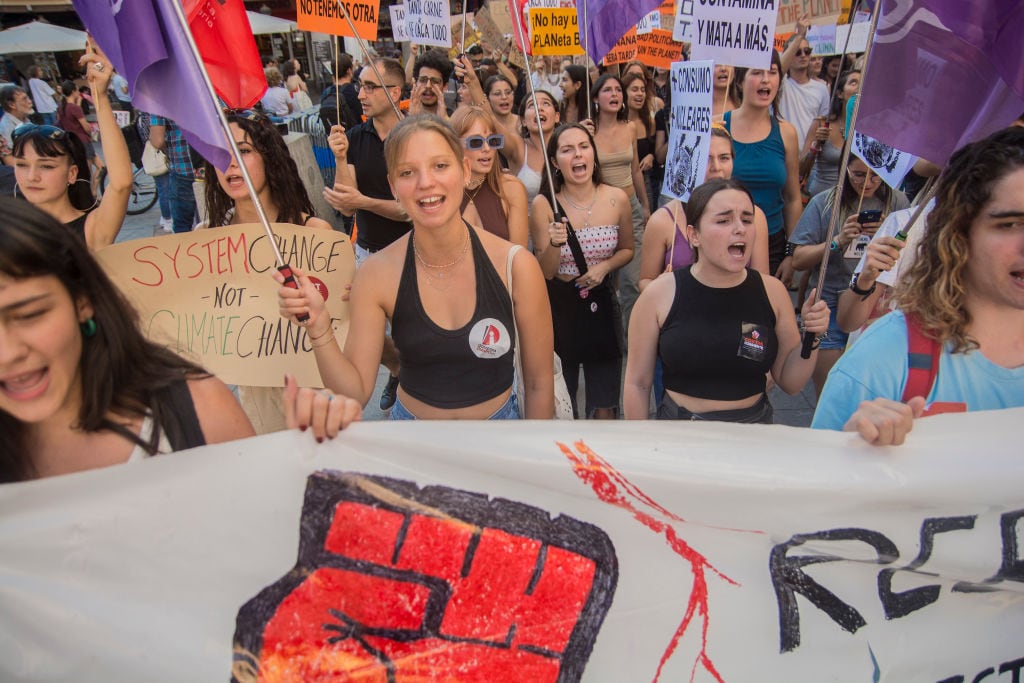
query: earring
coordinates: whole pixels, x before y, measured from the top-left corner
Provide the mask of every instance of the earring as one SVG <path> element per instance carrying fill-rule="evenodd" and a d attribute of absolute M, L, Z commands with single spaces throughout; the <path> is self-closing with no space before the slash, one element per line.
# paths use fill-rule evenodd
<path fill-rule="evenodd" d="M 83 336 L 88 339 L 93 337 L 97 334 L 98 327 L 95 319 L 90 317 L 80 324 L 80 329 Z"/>
<path fill-rule="evenodd" d="M 19 198 L 19 188 L 17 184 L 17 182 L 15 182 L 12 192 L 12 196 L 15 198 Z"/>
<path fill-rule="evenodd" d="M 68 184 L 70 194 L 70 187 L 80 182 L 86 183 L 89 190 L 90 195 L 94 196 L 94 201 L 92 205 L 86 209 L 82 209 L 87 213 L 91 211 L 97 207 L 100 201 L 99 197 L 92 193 L 92 186 L 89 180 L 82 178 L 77 178 L 74 182 Z"/>

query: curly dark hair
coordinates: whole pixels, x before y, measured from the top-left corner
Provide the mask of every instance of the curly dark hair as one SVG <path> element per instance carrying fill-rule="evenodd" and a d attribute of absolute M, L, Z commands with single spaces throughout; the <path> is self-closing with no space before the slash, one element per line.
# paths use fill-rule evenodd
<path fill-rule="evenodd" d="M 449 59 L 443 51 L 435 49 L 429 49 L 417 58 L 414 64 L 413 73 L 414 79 L 418 78 L 421 70 L 424 67 L 432 68 L 440 72 L 443 83 L 447 84 L 451 77 L 454 69 L 454 65 Z"/>
<path fill-rule="evenodd" d="M 263 159 L 267 186 L 272 200 L 278 211 L 277 216 L 267 216 L 272 221 L 303 225 L 303 213 L 312 215 L 314 211 L 312 203 L 304 186 L 296 163 L 290 154 L 281 134 L 266 116 L 250 111 L 230 111 L 225 113 L 229 123 L 235 123 L 243 130 L 248 141 Z M 206 182 L 206 201 L 209 226 L 214 227 L 225 225 L 229 220 L 229 211 L 234 208 L 234 202 L 226 193 L 218 182 Z M 205 164 L 207 179 L 216 179 L 216 171 L 208 160 Z"/>
<path fill-rule="evenodd" d="M 0 202 L 0 273 L 14 280 L 50 276 L 56 277 L 74 302 L 89 301 L 97 328 L 95 337 L 84 339 L 78 366 L 81 374 L 81 403 L 75 427 L 85 432 L 112 431 L 141 446 L 152 454 L 157 451 L 159 435 L 178 424 L 177 417 L 157 395 L 162 389 L 188 378 L 210 376 L 200 367 L 184 360 L 169 350 L 146 339 L 140 330 L 137 312 L 93 258 L 83 240 L 43 211 L 24 201 L 2 198 Z M 25 480 L 36 477 L 26 425 L 0 409 L 0 483 Z M 137 418 L 151 415 L 154 427 L 150 441 L 146 442 L 109 417 Z"/>
<path fill-rule="evenodd" d="M 972 225 L 992 198 L 993 188 L 1002 178 L 1024 167 L 1024 128 L 1012 127 L 999 131 L 980 141 L 966 145 L 954 153 L 938 181 L 934 208 L 928 216 L 926 230 L 919 243 L 915 261 L 906 274 L 902 275 L 896 289 L 896 299 L 901 310 L 917 319 L 926 335 L 944 344 L 951 341 L 955 352 L 963 352 L 978 345 L 967 331 L 972 319 L 965 305 L 965 273 L 972 256 L 970 252 L 970 233 Z"/>

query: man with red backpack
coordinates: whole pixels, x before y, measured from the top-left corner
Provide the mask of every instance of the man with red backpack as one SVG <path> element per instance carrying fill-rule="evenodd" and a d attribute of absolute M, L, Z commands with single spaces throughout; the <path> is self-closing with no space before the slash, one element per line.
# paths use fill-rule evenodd
<path fill-rule="evenodd" d="M 896 287 L 897 309 L 870 326 L 833 368 L 819 401 L 811 427 L 859 432 L 868 442 L 878 445 L 900 445 L 918 417 L 943 412 L 989 410 L 1024 406 L 1024 128 L 1009 128 L 957 150 L 940 178 L 934 206 L 914 264 Z"/>

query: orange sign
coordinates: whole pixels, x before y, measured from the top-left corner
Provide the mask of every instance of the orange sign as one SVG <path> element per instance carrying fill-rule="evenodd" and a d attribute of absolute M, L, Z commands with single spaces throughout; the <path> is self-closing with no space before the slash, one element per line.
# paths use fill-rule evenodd
<path fill-rule="evenodd" d="M 637 56 L 637 39 L 635 25 L 615 44 L 603 59 L 605 65 L 624 63 L 634 60 Z"/>
<path fill-rule="evenodd" d="M 682 57 L 682 43 L 673 40 L 671 30 L 655 29 L 649 33 L 637 36 L 637 53 L 636 58 L 647 66 L 666 69 L 671 67 L 672 62 L 680 61 Z"/>
<path fill-rule="evenodd" d="M 374 42 L 377 38 L 379 0 L 297 0 L 297 23 L 299 30 L 324 33 L 341 36 L 355 37 L 345 16 L 347 12 L 360 38 Z"/>
<path fill-rule="evenodd" d="M 795 33 L 793 32 L 789 32 L 785 33 L 776 33 L 774 37 L 774 47 L 781 55 L 785 50 L 785 44 L 788 39 Z"/>

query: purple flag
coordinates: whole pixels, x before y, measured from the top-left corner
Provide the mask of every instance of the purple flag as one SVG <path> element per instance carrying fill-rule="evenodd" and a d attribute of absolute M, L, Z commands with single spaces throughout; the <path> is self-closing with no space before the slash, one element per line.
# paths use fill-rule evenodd
<path fill-rule="evenodd" d="M 865 81 L 856 130 L 937 164 L 944 165 L 954 150 L 1008 125 L 1024 111 L 1024 61 L 1020 52 L 1020 36 L 1024 34 L 1024 8 L 1018 0 L 988 0 L 978 3 L 961 0 L 884 0 Z"/>
<path fill-rule="evenodd" d="M 578 17 L 578 25 L 585 28 L 586 34 L 581 30 L 581 42 L 594 62 L 598 64 L 624 34 L 646 15 L 658 8 L 661 4 L 661 0 L 575 0 Z"/>
<path fill-rule="evenodd" d="M 218 118 L 218 103 L 210 97 L 203 81 L 199 65 L 192 52 L 172 4 L 174 0 L 72 0 L 75 10 L 95 41 L 129 84 L 134 107 L 172 120 L 182 129 L 187 140 L 202 156 L 221 169 L 226 169 L 232 158 L 226 138 Z"/>

